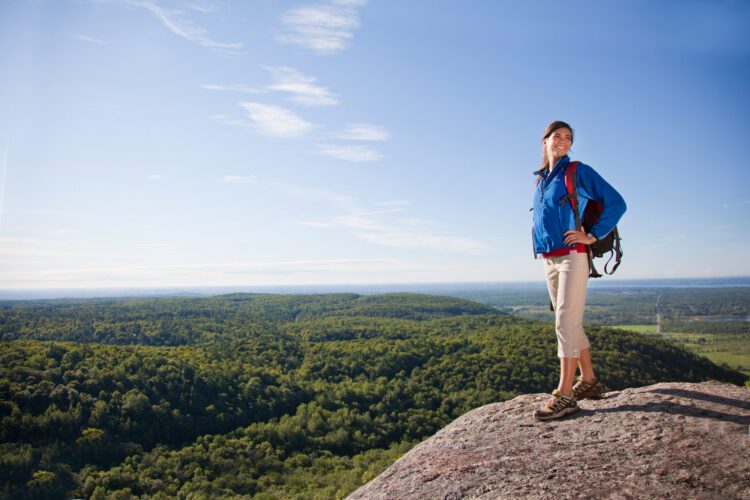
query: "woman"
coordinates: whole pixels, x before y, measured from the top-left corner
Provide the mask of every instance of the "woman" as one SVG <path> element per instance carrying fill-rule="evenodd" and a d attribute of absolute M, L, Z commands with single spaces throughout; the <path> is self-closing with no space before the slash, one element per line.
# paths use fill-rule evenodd
<path fill-rule="evenodd" d="M 537 420 L 556 419 L 578 411 L 577 400 L 599 398 L 605 390 L 594 373 L 589 350 L 589 342 L 583 328 L 583 319 L 589 270 L 586 246 L 605 236 L 614 228 L 626 209 L 626 204 L 620 194 L 589 166 L 579 162 L 577 168 L 577 189 L 581 219 L 588 200 L 595 200 L 604 206 L 599 220 L 587 232 L 582 228 L 576 229 L 576 219 L 568 199 L 565 184 L 565 171 L 570 161 L 568 153 L 574 139 L 573 128 L 565 122 L 555 121 L 547 126 L 542 139 L 542 168 L 536 172 L 538 182 L 534 197 L 534 222 L 533 237 L 535 254 L 542 256 L 551 303 L 554 309 L 560 371 L 559 385 L 548 402 L 533 414 Z M 574 385 L 577 366 L 581 373 Z"/>

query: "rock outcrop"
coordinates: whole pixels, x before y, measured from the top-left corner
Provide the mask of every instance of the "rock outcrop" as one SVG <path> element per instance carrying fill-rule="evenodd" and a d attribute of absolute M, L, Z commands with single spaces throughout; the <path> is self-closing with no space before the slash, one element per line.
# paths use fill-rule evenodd
<path fill-rule="evenodd" d="M 523 395 L 509 401 L 487 405 L 467 413 L 409 452 L 376 478 L 353 493 L 350 499 L 567 498 L 607 498 L 616 499 L 673 498 L 750 499 L 750 389 L 720 383 L 665 383 L 607 393 L 603 400 L 579 402 L 580 411 L 562 420 L 543 422 L 534 421 L 531 413 L 549 397 L 543 394 Z"/>

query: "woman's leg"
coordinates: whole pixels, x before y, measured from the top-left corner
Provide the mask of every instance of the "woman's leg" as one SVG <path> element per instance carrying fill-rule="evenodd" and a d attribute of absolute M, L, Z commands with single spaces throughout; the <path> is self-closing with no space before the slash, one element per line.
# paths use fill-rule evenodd
<path fill-rule="evenodd" d="M 588 349 L 590 345 L 583 328 L 583 318 L 586 299 L 586 291 L 588 280 L 588 262 L 586 254 L 573 254 L 545 260 L 545 268 L 549 293 L 555 310 L 555 326 L 558 343 L 558 358 L 581 358 L 581 352 Z"/>
<path fill-rule="evenodd" d="M 573 386 L 577 366 L 580 365 L 584 378 L 594 376 L 589 350 L 590 345 L 583 328 L 583 320 L 589 271 L 587 255 L 583 254 L 572 254 L 543 260 L 550 297 L 555 313 L 555 329 L 558 341 L 558 357 L 560 357 L 560 379 L 558 388 L 546 405 L 534 412 L 534 417 L 538 420 L 548 420 L 562 417 L 578 411 L 577 401 L 580 397 L 584 399 L 600 396 L 604 391 L 598 380 L 597 385 L 589 384 L 579 385 L 574 393 Z"/>
<path fill-rule="evenodd" d="M 561 394 L 568 396 L 572 395 L 572 389 L 574 382 L 577 364 L 579 362 L 579 358 L 572 358 L 564 357 L 559 359 L 561 363 L 560 378 L 558 389 Z"/>
<path fill-rule="evenodd" d="M 591 382 L 595 380 L 595 376 L 593 368 L 590 354 L 590 350 L 588 348 L 580 350 L 580 355 L 578 359 L 578 366 L 584 381 L 587 382 Z"/>
<path fill-rule="evenodd" d="M 588 262 L 586 254 L 572 254 L 567 256 L 544 260 L 544 264 L 550 298 L 556 313 L 556 333 L 558 340 L 558 355 L 561 359 L 560 378 L 558 389 L 564 395 L 571 395 L 577 365 L 581 367 L 581 372 L 585 379 L 593 380 L 593 370 L 590 356 L 588 340 L 583 329 L 583 319 L 588 279 Z"/>

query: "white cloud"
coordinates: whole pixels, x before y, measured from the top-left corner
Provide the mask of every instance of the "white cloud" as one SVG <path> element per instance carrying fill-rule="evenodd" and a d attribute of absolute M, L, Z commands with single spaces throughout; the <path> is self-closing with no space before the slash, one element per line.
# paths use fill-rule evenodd
<path fill-rule="evenodd" d="M 460 235 L 440 233 L 435 222 L 412 217 L 392 216 L 407 212 L 410 202 L 403 200 L 386 201 L 375 204 L 384 208 L 377 210 L 367 210 L 355 197 L 309 188 L 279 184 L 272 184 L 285 190 L 291 195 L 332 205 L 343 211 L 341 215 L 326 218 L 312 219 L 308 216 L 301 220 L 292 223 L 321 229 L 340 228 L 357 238 L 371 244 L 409 249 L 422 249 L 474 255 L 490 251 L 491 247 L 484 242 Z"/>
<path fill-rule="evenodd" d="M 252 87 L 248 85 L 242 84 L 231 84 L 227 85 L 211 84 L 204 84 L 200 86 L 203 90 L 220 91 L 229 91 L 246 93 L 253 94 L 258 94 L 265 93 L 265 90 L 260 89 Z"/>
<path fill-rule="evenodd" d="M 379 220 L 371 214 L 363 213 L 351 213 L 346 215 L 334 218 L 339 225 L 350 228 L 356 229 L 379 230 L 383 230 L 384 228 Z"/>
<path fill-rule="evenodd" d="M 106 45 L 112 43 L 109 41 L 95 38 L 84 35 L 76 35 L 75 38 L 82 41 L 95 44 Z"/>
<path fill-rule="evenodd" d="M 232 175 L 225 175 L 218 181 L 226 183 L 245 184 L 253 183 L 257 182 L 257 177 L 253 175 L 242 176 Z"/>
<path fill-rule="evenodd" d="M 306 75 L 294 69 L 286 67 L 265 67 L 275 77 L 275 82 L 267 87 L 271 90 L 293 94 L 288 99 L 293 102 L 306 106 L 325 106 L 339 104 L 335 97 L 327 88 L 315 85 L 316 78 L 311 76 Z"/>
<path fill-rule="evenodd" d="M 226 115 L 218 114 L 210 116 L 210 119 L 214 121 L 223 125 L 237 127 L 246 127 L 250 126 L 250 123 L 246 121 Z"/>
<path fill-rule="evenodd" d="M 16 268 L 0 268 L 0 283 L 5 288 L 32 288 L 70 286 L 84 287 L 138 286 L 153 285 L 157 286 L 236 285 L 245 286 L 249 283 L 256 285 L 285 283 L 290 285 L 309 284 L 319 284 L 325 282 L 349 282 L 363 275 L 374 275 L 393 282 L 393 277 L 401 277 L 405 273 L 417 273 L 425 270 L 423 264 L 392 259 L 343 259 L 267 261 L 207 262 L 146 265 L 67 266 L 63 268 L 23 270 Z"/>
<path fill-rule="evenodd" d="M 295 137 L 303 135 L 316 126 L 306 121 L 294 113 L 280 106 L 264 104 L 255 102 L 241 102 L 238 104 L 248 112 L 249 117 L 260 132 L 270 136 L 279 137 Z"/>
<path fill-rule="evenodd" d="M 402 207 L 407 206 L 411 204 L 411 202 L 404 200 L 390 200 L 392 201 L 387 201 L 379 202 L 378 205 L 383 206 L 391 206 Z"/>
<path fill-rule="evenodd" d="M 332 2 L 330 3 L 341 5 L 343 6 L 358 7 L 364 6 L 367 2 L 367 0 L 332 0 Z"/>
<path fill-rule="evenodd" d="M 304 226 L 318 228 L 329 228 L 333 227 L 333 225 L 329 223 L 318 221 L 296 221 L 298 222 L 294 222 L 294 224 Z"/>
<path fill-rule="evenodd" d="M 346 209 L 350 209 L 355 205 L 357 200 L 353 197 L 343 194 L 314 188 L 283 183 L 276 182 L 269 185 L 282 190 L 289 195 L 294 197 L 327 204 Z"/>
<path fill-rule="evenodd" d="M 235 42 L 230 43 L 218 42 L 210 37 L 207 30 L 186 17 L 185 10 L 166 8 L 151 0 L 88 0 L 95 3 L 108 3 L 144 9 L 158 19 L 164 27 L 176 35 L 204 47 L 209 48 L 216 52 L 227 55 L 240 55 L 244 44 Z M 185 4 L 191 10 L 200 10 L 200 3 Z"/>
<path fill-rule="evenodd" d="M 185 7 L 192 10 L 203 13 L 213 13 L 219 10 L 219 6 L 213 3 L 203 1 L 205 2 L 197 2 L 185 3 Z"/>
<path fill-rule="evenodd" d="M 150 174 L 145 177 L 150 180 L 155 180 L 157 181 L 161 179 L 161 175 L 159 174 Z"/>
<path fill-rule="evenodd" d="M 338 139 L 365 141 L 387 141 L 390 137 L 390 133 L 383 127 L 367 123 L 354 123 L 347 125 L 344 131 L 333 135 Z"/>
<path fill-rule="evenodd" d="M 378 152 L 366 146 L 352 145 L 340 145 L 324 144 L 318 146 L 318 153 L 324 155 L 343 160 L 353 162 L 364 162 L 381 160 L 383 156 Z"/>
<path fill-rule="evenodd" d="M 338 0 L 327 4 L 315 4 L 292 9 L 283 14 L 281 20 L 284 26 L 284 32 L 279 34 L 276 39 L 282 43 L 297 45 L 321 54 L 332 54 L 340 52 L 347 48 L 355 30 L 361 25 L 358 18 L 357 8 L 363 6 L 366 2 L 361 0 L 355 1 L 351 0 L 345 1 Z"/>
<path fill-rule="evenodd" d="M 145 1 L 129 1 L 130 4 L 143 7 L 157 17 L 162 23 L 166 27 L 175 34 L 202 46 L 214 49 L 221 49 L 229 53 L 239 51 L 242 47 L 242 43 L 224 43 L 215 41 L 208 36 L 207 30 L 188 19 L 185 19 L 182 12 L 177 10 L 167 10 L 151 2 Z"/>
<path fill-rule="evenodd" d="M 350 228 L 359 229 L 366 229 L 387 230 L 387 223 L 382 220 L 384 215 L 395 213 L 404 212 L 406 208 L 392 208 L 385 210 L 373 210 L 369 211 L 358 209 L 352 209 L 348 214 L 334 218 L 334 221 L 339 225 Z"/>
<path fill-rule="evenodd" d="M 56 237 L 51 239 L 29 238 L 0 238 L 0 256 L 18 256 L 26 258 L 41 257 L 52 257 L 57 258 L 78 257 L 89 258 L 97 255 L 93 250 L 93 246 L 91 242 L 85 241 L 75 241 L 63 238 L 69 232 L 65 229 L 52 232 L 51 234 Z"/>
<path fill-rule="evenodd" d="M 68 216 L 74 215 L 72 213 L 58 210 L 48 209 L 16 209 L 12 210 L 5 210 L 4 213 L 10 215 L 24 215 L 22 216 L 31 215 Z"/>

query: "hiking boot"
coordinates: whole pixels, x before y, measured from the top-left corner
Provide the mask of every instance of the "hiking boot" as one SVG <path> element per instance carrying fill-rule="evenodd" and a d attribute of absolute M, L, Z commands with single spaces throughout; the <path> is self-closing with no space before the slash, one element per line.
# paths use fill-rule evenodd
<path fill-rule="evenodd" d="M 605 392 L 604 387 L 599 379 L 595 378 L 592 382 L 585 382 L 582 376 L 579 376 L 576 383 L 573 387 L 572 393 L 574 398 L 578 401 L 586 399 L 600 399 Z"/>
<path fill-rule="evenodd" d="M 575 399 L 571 396 L 564 396 L 557 389 L 552 392 L 552 398 L 548 400 L 544 407 L 535 411 L 534 416 L 535 419 L 541 421 L 561 418 L 569 414 L 571 414 L 579 410 Z"/>

